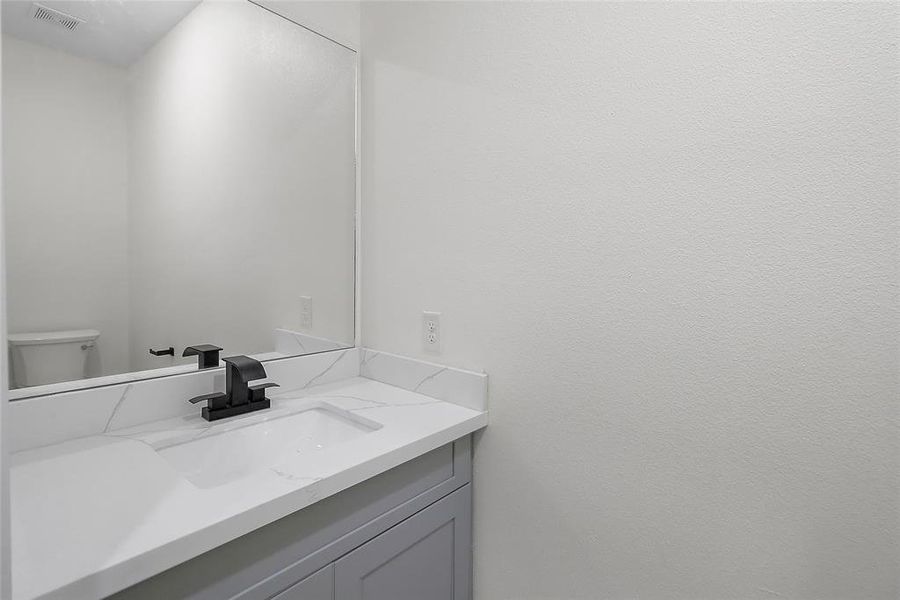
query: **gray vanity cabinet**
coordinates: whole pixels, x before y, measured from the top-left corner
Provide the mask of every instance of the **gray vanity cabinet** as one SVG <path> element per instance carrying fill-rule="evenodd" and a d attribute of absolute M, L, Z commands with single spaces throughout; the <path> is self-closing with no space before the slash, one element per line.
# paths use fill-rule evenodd
<path fill-rule="evenodd" d="M 470 592 L 470 562 L 468 554 L 471 550 L 469 485 L 467 485 L 398 524 L 329 565 L 312 574 L 273 598 L 273 600 L 468 600 Z"/>
<path fill-rule="evenodd" d="M 308 576 L 299 582 L 275 597 L 273 600 L 334 600 L 334 565 L 328 565 L 328 566 Z"/>
<path fill-rule="evenodd" d="M 470 575 L 468 554 L 471 550 L 470 535 L 470 499 L 468 485 L 432 505 L 358 548 L 336 562 L 334 566 L 334 600 L 465 600 L 469 599 Z"/>
<path fill-rule="evenodd" d="M 108 597 L 112 600 L 470 600 L 471 592 L 471 441 L 468 435 L 272 523 Z"/>

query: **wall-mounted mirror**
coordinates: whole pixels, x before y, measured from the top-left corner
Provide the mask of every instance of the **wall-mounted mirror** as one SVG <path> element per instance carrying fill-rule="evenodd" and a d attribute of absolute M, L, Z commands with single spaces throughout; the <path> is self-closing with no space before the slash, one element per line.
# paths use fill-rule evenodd
<path fill-rule="evenodd" d="M 142 371 L 133 378 L 157 376 L 196 368 L 197 357 L 182 358 L 185 347 L 204 342 L 223 347 L 223 356 L 248 353 L 264 360 L 354 345 L 356 175 L 356 52 L 245 0 L 178 0 L 2 1 L 2 164 L 6 227 L 9 366 L 14 398 L 59 388 L 33 387 L 75 380 L 74 388 L 110 380 L 92 378 Z"/>

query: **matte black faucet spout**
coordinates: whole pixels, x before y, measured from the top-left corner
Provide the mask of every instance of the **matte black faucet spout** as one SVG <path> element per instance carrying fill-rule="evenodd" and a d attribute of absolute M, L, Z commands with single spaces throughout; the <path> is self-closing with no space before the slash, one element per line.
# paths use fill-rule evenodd
<path fill-rule="evenodd" d="M 229 396 L 231 406 L 237 406 L 249 403 L 252 399 L 248 382 L 255 380 L 266 378 L 266 373 L 262 364 L 258 361 L 246 356 L 240 355 L 221 359 L 226 363 L 226 392 Z"/>

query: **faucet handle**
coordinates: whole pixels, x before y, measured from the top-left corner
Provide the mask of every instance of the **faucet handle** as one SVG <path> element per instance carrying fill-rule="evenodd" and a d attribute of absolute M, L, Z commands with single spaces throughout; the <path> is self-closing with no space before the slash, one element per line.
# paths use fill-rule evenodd
<path fill-rule="evenodd" d="M 220 392 L 212 393 L 198 396 L 189 399 L 189 402 L 193 404 L 204 401 L 208 401 L 207 408 L 210 410 L 218 410 L 226 407 L 227 403 L 227 394 Z"/>
<path fill-rule="evenodd" d="M 197 344 L 185 348 L 182 355 L 184 357 L 198 355 L 198 369 L 204 369 L 217 367 L 219 362 L 219 353 L 223 348 L 210 344 Z"/>
<path fill-rule="evenodd" d="M 257 402 L 268 399 L 265 396 L 267 388 L 280 387 L 277 383 L 267 382 L 257 385 L 249 386 L 250 398 L 251 402 Z"/>

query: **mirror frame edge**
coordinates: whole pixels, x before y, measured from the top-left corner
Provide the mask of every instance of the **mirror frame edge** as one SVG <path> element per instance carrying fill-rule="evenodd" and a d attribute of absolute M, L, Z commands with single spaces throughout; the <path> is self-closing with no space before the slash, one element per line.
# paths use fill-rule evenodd
<path fill-rule="evenodd" d="M 7 343 L 2 343 L 0 347 L 0 406 L 0 597 L 7 598 L 12 596 L 11 571 L 11 554 L 9 476 L 9 416 L 8 404 L 9 399 L 8 376 L 9 372 Z M 0 138 L 0 335 L 5 341 L 7 337 L 6 298 L 5 207 L 3 200 L 2 138 Z M 0 48 L 0 64 L 2 64 L 2 48 Z"/>

